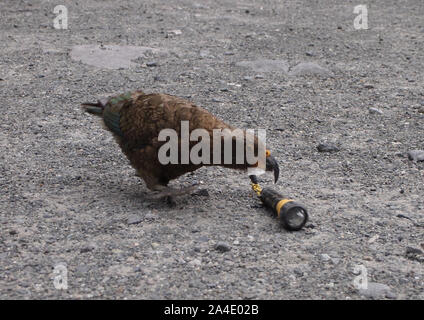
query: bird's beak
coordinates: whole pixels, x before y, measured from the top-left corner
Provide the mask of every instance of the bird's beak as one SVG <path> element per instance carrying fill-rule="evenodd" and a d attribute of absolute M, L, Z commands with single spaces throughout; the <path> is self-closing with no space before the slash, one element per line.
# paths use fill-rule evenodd
<path fill-rule="evenodd" d="M 279 176 L 279 172 L 280 172 L 278 164 L 274 157 L 271 156 L 271 155 L 266 158 L 266 171 L 273 171 L 274 175 L 274 179 L 275 179 L 274 183 L 276 183 L 278 180 Z"/>

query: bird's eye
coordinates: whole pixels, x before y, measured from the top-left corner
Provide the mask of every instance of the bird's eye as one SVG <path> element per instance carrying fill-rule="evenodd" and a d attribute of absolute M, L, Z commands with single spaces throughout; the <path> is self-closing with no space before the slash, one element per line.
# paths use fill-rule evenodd
<path fill-rule="evenodd" d="M 269 157 L 271 154 L 272 153 L 268 150 L 266 150 L 266 157 Z"/>

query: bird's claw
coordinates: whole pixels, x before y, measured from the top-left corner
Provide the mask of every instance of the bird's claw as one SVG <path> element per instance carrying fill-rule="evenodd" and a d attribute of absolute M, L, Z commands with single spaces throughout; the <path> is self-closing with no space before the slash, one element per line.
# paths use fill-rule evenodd
<path fill-rule="evenodd" d="M 174 198 L 175 197 L 169 196 L 167 196 L 166 199 L 167 203 L 170 208 L 172 208 L 176 207 L 177 204 Z"/>

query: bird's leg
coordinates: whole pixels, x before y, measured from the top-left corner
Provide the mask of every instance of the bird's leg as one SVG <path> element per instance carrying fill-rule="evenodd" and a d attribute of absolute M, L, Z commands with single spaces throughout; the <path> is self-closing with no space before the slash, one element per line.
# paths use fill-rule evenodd
<path fill-rule="evenodd" d="M 165 198 L 167 200 L 166 201 L 171 208 L 176 206 L 176 202 L 174 198 L 174 197 L 168 194 L 170 188 L 166 186 L 162 185 L 155 185 L 152 187 L 151 188 L 155 193 L 152 198 L 155 199 L 161 199 Z"/>
<path fill-rule="evenodd" d="M 175 197 L 169 196 L 168 197 L 167 195 L 166 200 L 169 206 L 170 207 L 172 208 L 176 206 L 176 202 L 174 198 Z"/>

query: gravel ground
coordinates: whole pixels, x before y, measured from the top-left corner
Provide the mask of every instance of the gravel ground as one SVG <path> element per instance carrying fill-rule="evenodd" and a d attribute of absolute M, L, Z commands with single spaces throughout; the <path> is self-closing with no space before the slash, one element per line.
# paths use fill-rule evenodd
<path fill-rule="evenodd" d="M 367 1 L 369 30 L 354 29 L 356 1 L 245 0 L 193 1 L 161 0 L 85 1 L 5 0 L 0 2 L 0 93 L 2 104 L 0 139 L 0 298 L 49 299 L 59 298 L 156 299 L 303 299 L 424 299 L 424 162 L 407 154 L 409 150 L 424 150 L 424 4 L 422 0 L 387 0 Z M 163 92 L 186 97 L 239 128 L 267 128 L 267 142 L 282 167 L 281 180 L 275 188 L 307 205 L 311 219 L 301 232 L 285 232 L 252 194 L 246 174 L 218 168 L 202 169 L 173 182 L 174 187 L 199 182 L 209 194 L 180 197 L 176 209 L 149 198 L 149 191 L 137 177 L 109 133 L 103 130 L 98 120 L 82 112 L 79 103 L 138 88 L 151 92 Z M 68 30 L 53 29 L 55 5 L 64 4 L 68 10 Z M 61 263 L 67 266 L 68 289 L 55 289 L 53 270 Z M 367 271 L 368 289 L 357 289 L 353 283 L 357 276 L 357 268 Z M 270 186 L 273 178 L 269 174 L 261 180 Z"/>

